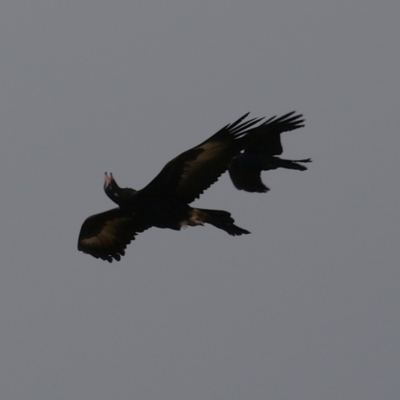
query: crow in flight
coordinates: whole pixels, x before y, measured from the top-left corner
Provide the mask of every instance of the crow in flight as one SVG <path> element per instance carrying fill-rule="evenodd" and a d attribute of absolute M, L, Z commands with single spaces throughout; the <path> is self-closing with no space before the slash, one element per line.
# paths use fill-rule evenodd
<path fill-rule="evenodd" d="M 290 160 L 282 159 L 276 156 L 282 154 L 283 150 L 280 137 L 281 133 L 297 129 L 303 127 L 304 120 L 301 115 L 296 115 L 292 112 L 279 118 L 273 117 L 266 121 L 260 126 L 250 130 L 246 136 L 246 144 L 243 152 L 233 158 L 232 162 L 229 168 L 229 174 L 234 185 L 237 189 L 249 192 L 266 192 L 270 189 L 264 185 L 261 179 L 261 171 L 265 171 L 280 168 L 293 169 L 302 171 L 308 169 L 299 163 L 309 163 L 312 159 Z"/>

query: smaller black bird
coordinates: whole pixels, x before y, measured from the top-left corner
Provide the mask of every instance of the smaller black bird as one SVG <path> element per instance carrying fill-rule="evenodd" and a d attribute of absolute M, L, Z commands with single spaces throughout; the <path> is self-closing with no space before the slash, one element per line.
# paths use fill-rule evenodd
<path fill-rule="evenodd" d="M 296 112 L 291 112 L 279 118 L 275 116 L 264 122 L 264 124 L 249 131 L 246 137 L 246 144 L 243 152 L 233 158 L 229 171 L 232 182 L 237 189 L 249 192 L 266 192 L 270 189 L 264 185 L 261 179 L 261 171 L 265 171 L 280 168 L 292 169 L 303 171 L 308 169 L 299 163 L 310 163 L 311 159 L 292 160 L 282 159 L 276 156 L 282 154 L 283 150 L 280 137 L 281 133 L 304 127 L 304 120 L 302 114 L 292 115 Z"/>

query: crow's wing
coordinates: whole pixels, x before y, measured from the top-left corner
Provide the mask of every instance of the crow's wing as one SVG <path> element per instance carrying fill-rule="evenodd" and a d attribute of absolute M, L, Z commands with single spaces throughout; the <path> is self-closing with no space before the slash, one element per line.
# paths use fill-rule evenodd
<path fill-rule="evenodd" d="M 261 126 L 251 129 L 246 137 L 246 142 L 245 151 L 253 154 L 276 155 L 281 155 L 283 151 L 280 135 L 284 132 L 293 130 L 304 127 L 304 122 L 303 115 L 299 114 L 295 115 L 295 110 L 278 118 L 275 116 L 264 122 Z"/>
<path fill-rule="evenodd" d="M 263 193 L 269 191 L 269 188 L 264 185 L 261 179 L 261 173 L 262 167 L 259 161 L 259 157 L 252 154 L 242 153 L 233 159 L 232 163 L 229 169 L 229 174 L 234 185 L 237 189 L 242 190 L 249 192 L 256 192 Z"/>

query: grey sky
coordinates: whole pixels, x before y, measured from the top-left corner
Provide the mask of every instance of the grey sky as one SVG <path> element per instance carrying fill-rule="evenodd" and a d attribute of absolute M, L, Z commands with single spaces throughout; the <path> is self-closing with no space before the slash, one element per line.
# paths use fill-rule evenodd
<path fill-rule="evenodd" d="M 206 1 L 31 1 L 11 0 L 0 5 L 0 76 L 1 164 L 0 373 L 1 397 L 8 400 L 102 399 L 337 400 L 400 399 L 399 195 L 400 5 L 398 1 Z M 280 115 L 293 110 L 304 113 L 307 127 L 283 135 L 285 158 L 313 158 L 308 172 L 274 171 L 262 175 L 271 190 L 268 194 L 252 194 L 236 191 L 225 176 L 194 204 L 206 208 L 230 210 L 238 225 L 253 232 L 251 236 L 233 238 L 210 226 L 177 232 L 153 229 L 139 235 L 121 262 L 111 265 L 76 251 L 79 228 L 87 216 L 114 207 L 102 190 L 104 171 L 112 171 L 120 184 L 140 189 L 152 179 L 168 160 L 205 139 L 249 110 L 254 117 Z"/>

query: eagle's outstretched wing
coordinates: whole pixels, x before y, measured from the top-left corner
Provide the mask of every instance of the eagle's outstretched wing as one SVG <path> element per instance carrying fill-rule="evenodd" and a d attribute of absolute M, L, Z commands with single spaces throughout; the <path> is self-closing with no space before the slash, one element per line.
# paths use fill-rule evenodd
<path fill-rule="evenodd" d="M 181 200 L 186 203 L 190 203 L 199 197 L 208 188 L 228 169 L 233 157 L 240 153 L 244 145 L 243 139 L 252 127 L 263 119 L 252 119 L 244 121 L 249 112 L 233 123 L 226 126 L 208 139 L 192 149 L 186 151 L 167 163 L 160 173 L 144 188 L 137 195 L 145 197 L 152 195 L 171 195 Z"/>
<path fill-rule="evenodd" d="M 132 213 L 120 208 L 116 208 L 105 212 L 90 216 L 84 222 L 81 228 L 78 241 L 78 250 L 91 255 L 96 258 L 100 258 L 110 262 L 114 259 L 118 261 L 125 254 L 125 250 L 127 246 L 135 237 L 139 233 L 147 229 L 151 226 L 137 220 Z"/>

